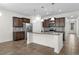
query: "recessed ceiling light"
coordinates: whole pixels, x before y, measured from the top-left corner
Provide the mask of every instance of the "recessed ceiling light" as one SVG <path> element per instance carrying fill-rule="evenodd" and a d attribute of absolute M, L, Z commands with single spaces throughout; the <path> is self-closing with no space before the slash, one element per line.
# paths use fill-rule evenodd
<path fill-rule="evenodd" d="M 44 8 L 44 6 L 41 6 L 41 8 Z"/>
<path fill-rule="evenodd" d="M 62 12 L 61 8 L 60 10 L 59 8 L 59 12 Z"/>
<path fill-rule="evenodd" d="M 56 3 L 51 3 L 53 5 Z"/>
<path fill-rule="evenodd" d="M 72 15 L 71 18 L 73 17 Z"/>
<path fill-rule="evenodd" d="M 2 16 L 2 13 L 0 11 L 0 16 Z"/>

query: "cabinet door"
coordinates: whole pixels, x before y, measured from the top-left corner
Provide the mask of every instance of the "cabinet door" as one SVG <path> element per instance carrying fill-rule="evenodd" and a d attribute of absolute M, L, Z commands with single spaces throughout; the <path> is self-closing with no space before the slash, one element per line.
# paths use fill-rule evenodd
<path fill-rule="evenodd" d="M 56 26 L 65 26 L 65 18 L 63 17 L 61 18 L 55 18 Z"/>
<path fill-rule="evenodd" d="M 43 27 L 46 27 L 45 22 L 42 22 Z"/>
<path fill-rule="evenodd" d="M 30 23 L 30 19 L 24 18 L 23 17 L 23 22 L 26 23 Z"/>
<path fill-rule="evenodd" d="M 25 35 L 24 36 L 24 32 L 20 32 L 20 35 L 21 39 L 24 39 Z"/>
<path fill-rule="evenodd" d="M 13 37 L 14 41 L 21 40 L 23 40 L 25 35 L 24 36 L 24 32 L 14 32 L 13 36 L 14 35 Z"/>
<path fill-rule="evenodd" d="M 13 17 L 13 27 L 22 27 L 23 25 L 22 21 L 24 21 L 22 19 L 17 17 Z"/>
<path fill-rule="evenodd" d="M 65 18 L 60 18 L 60 26 L 65 26 Z"/>
<path fill-rule="evenodd" d="M 18 26 L 19 22 L 17 17 L 13 17 L 13 27 L 14 27 Z"/>
<path fill-rule="evenodd" d="M 22 28 L 23 24 L 23 20 L 20 18 L 16 21 L 18 21 L 18 26 L 21 26 Z"/>
<path fill-rule="evenodd" d="M 21 39 L 20 36 L 20 32 L 13 32 L 13 40 L 16 41 Z"/>
<path fill-rule="evenodd" d="M 60 19 L 59 18 L 55 18 L 55 24 L 56 26 L 60 26 Z"/>
<path fill-rule="evenodd" d="M 43 25 L 43 27 L 49 27 L 49 20 L 44 20 Z"/>
<path fill-rule="evenodd" d="M 16 40 L 17 40 L 21 39 L 21 35 L 20 32 L 16 32 L 15 36 L 16 34 Z"/>
<path fill-rule="evenodd" d="M 30 19 L 26 19 L 26 22 L 29 23 L 30 23 Z"/>

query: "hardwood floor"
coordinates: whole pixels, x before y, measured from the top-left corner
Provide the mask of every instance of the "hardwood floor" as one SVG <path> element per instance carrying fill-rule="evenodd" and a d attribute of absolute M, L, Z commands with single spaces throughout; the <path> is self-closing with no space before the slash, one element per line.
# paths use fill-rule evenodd
<path fill-rule="evenodd" d="M 0 43 L 0 55 L 50 55 L 54 54 L 53 51 L 53 49 L 51 48 L 40 45 L 32 43 L 27 46 L 25 41 L 23 40 L 19 41 L 15 41 L 11 42 Z"/>
<path fill-rule="evenodd" d="M 61 52 L 60 53 L 60 54 L 65 55 L 79 55 L 79 40 L 76 36 L 75 34 L 69 34 L 69 35 L 68 39 L 64 42 L 64 46 Z"/>
<path fill-rule="evenodd" d="M 19 41 L 14 41 L 8 42 L 0 43 L 0 55 L 57 55 L 56 52 L 55 54 L 54 49 L 44 46 L 32 43 L 28 45 L 25 44 L 27 43 L 23 40 Z M 69 35 L 68 39 L 64 42 L 64 46 L 60 53 L 58 55 L 77 55 L 79 54 L 79 39 L 77 39 L 77 37 L 73 34 L 69 34 Z"/>

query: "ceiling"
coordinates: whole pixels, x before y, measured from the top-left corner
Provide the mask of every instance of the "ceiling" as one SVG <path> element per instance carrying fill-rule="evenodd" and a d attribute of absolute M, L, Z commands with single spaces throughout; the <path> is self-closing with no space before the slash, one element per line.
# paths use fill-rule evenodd
<path fill-rule="evenodd" d="M 79 3 L 0 3 L 0 8 L 7 9 L 5 10 L 13 11 L 18 13 L 23 14 L 27 16 L 37 15 L 41 15 L 42 17 L 50 15 L 56 15 L 57 14 L 70 12 L 74 11 L 78 11 L 79 10 L 78 5 L 79 7 Z"/>

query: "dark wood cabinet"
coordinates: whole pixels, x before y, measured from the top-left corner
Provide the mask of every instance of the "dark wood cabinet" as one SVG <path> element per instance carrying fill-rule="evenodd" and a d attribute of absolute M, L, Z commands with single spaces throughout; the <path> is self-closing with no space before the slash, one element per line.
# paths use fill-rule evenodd
<path fill-rule="evenodd" d="M 44 28 L 47 27 L 49 27 L 50 21 L 50 19 L 46 19 L 46 20 L 43 21 L 45 22 L 42 22 Z"/>
<path fill-rule="evenodd" d="M 23 30 L 22 32 L 13 32 L 13 39 L 14 41 L 23 40 L 25 35 L 24 34 Z"/>
<path fill-rule="evenodd" d="M 21 30 L 21 28 L 23 28 L 23 23 L 30 23 L 30 19 L 28 18 L 13 17 L 13 28 L 14 28 L 13 30 L 15 31 L 15 32 L 13 32 L 13 39 L 14 41 L 21 40 L 25 38 L 25 34 L 24 34 L 24 31 L 18 31 Z M 17 30 L 17 28 L 19 29 Z M 15 29 L 15 30 L 14 29 Z M 16 32 L 17 31 L 17 32 Z"/>
<path fill-rule="evenodd" d="M 18 20 L 18 23 L 19 21 L 18 26 L 22 27 L 23 25 L 23 21 L 20 17 Z"/>
<path fill-rule="evenodd" d="M 23 23 L 30 23 L 30 19 L 26 18 L 21 18 L 23 19 Z"/>
<path fill-rule="evenodd" d="M 60 27 L 64 27 L 65 25 L 65 17 L 61 17 L 63 18 L 55 18 L 55 25 Z"/>
<path fill-rule="evenodd" d="M 59 27 L 59 30 L 55 30 L 58 32 L 62 32 L 63 34 L 63 41 L 65 41 L 64 37 L 65 39 L 65 31 L 64 33 L 65 26 L 65 17 L 60 17 L 62 18 L 55 18 L 55 23 L 57 27 L 58 29 Z M 61 27 L 63 29 L 60 30 Z"/>
<path fill-rule="evenodd" d="M 25 18 L 13 17 L 13 27 L 23 27 L 23 23 L 30 23 L 30 19 L 26 18 Z"/>
<path fill-rule="evenodd" d="M 51 18 L 47 19 L 46 19 L 42 22 L 43 24 L 44 31 L 49 31 L 62 32 L 63 34 L 63 40 L 66 40 L 64 39 L 65 33 L 64 31 L 65 27 L 65 17 L 62 17 L 58 18 L 54 18 L 54 20 L 49 19 Z M 44 29 L 47 28 L 51 30 Z"/>
<path fill-rule="evenodd" d="M 51 19 L 46 19 L 46 20 L 44 20 L 44 22 L 42 22 L 43 26 L 45 28 L 45 27 L 50 27 L 50 24 L 52 24 L 52 26 L 55 26 L 55 27 L 65 27 L 65 17 L 61 17 L 61 18 L 54 18 L 55 20 L 54 21 L 51 21 Z M 53 22 L 55 22 L 53 23 Z M 54 25 L 53 25 L 54 24 Z"/>
<path fill-rule="evenodd" d="M 22 19 L 17 17 L 13 17 L 13 27 L 22 27 L 23 26 L 23 22 L 22 24 L 23 20 Z"/>
<path fill-rule="evenodd" d="M 64 18 L 60 18 L 60 26 L 65 26 L 65 18 L 63 17 Z"/>
<path fill-rule="evenodd" d="M 55 26 L 60 26 L 60 22 L 59 18 L 55 18 Z"/>
<path fill-rule="evenodd" d="M 46 19 L 43 23 L 43 27 L 48 27 L 49 23 L 48 19 L 47 21 Z"/>

